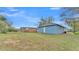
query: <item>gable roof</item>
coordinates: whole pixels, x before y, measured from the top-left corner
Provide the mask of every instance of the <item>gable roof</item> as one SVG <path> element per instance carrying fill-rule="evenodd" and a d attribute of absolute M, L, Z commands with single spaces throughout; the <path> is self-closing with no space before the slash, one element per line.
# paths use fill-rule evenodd
<path fill-rule="evenodd" d="M 72 31 L 72 27 L 65 23 L 66 24 L 62 23 L 55 23 L 65 28 L 66 29 L 71 29 Z"/>
<path fill-rule="evenodd" d="M 52 26 L 56 26 L 56 25 L 66 29 L 73 29 L 71 27 L 66 24 L 62 24 L 54 23 L 53 24 L 41 26 L 37 28 L 45 27 Z"/>

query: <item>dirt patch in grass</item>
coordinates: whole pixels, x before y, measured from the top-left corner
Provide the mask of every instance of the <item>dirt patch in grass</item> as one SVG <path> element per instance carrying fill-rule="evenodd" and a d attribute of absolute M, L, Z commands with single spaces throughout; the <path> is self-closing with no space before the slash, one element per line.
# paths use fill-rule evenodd
<path fill-rule="evenodd" d="M 35 33 L 26 33 L 18 32 L 16 33 L 17 32 L 14 33 L 0 34 L 0 50 L 11 51 L 72 51 L 77 50 L 75 51 L 79 50 L 79 35 L 69 34 L 55 35 L 50 35 Z"/>

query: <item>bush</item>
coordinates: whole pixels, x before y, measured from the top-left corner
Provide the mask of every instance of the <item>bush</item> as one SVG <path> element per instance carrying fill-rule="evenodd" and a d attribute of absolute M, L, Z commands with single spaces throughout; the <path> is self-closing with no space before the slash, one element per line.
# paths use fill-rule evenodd
<path fill-rule="evenodd" d="M 7 33 L 7 31 L 5 28 L 4 30 L 0 30 L 0 33 L 5 33 L 3 34 Z"/>
<path fill-rule="evenodd" d="M 0 30 L 0 33 L 4 33 L 4 34 L 8 32 L 5 30 Z"/>
<path fill-rule="evenodd" d="M 9 28 L 8 31 L 9 32 L 17 32 L 17 30 L 13 28 Z"/>
<path fill-rule="evenodd" d="M 73 34 L 78 35 L 79 35 L 79 32 L 76 32 Z"/>

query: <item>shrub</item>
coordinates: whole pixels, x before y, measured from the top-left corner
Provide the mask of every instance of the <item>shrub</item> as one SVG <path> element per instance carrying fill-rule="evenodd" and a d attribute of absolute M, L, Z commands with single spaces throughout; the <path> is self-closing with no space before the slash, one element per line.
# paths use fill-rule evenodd
<path fill-rule="evenodd" d="M 79 32 L 76 32 L 73 34 L 78 35 L 79 35 Z"/>

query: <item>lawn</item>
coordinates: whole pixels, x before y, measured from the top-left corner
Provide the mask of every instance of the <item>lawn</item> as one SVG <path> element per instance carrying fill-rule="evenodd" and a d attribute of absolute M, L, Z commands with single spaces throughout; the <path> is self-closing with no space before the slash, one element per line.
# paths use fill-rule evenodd
<path fill-rule="evenodd" d="M 46 34 L 34 33 L 30 33 L 16 32 L 15 33 L 11 32 L 13 33 L 1 34 L 0 35 L 0 50 L 3 51 L 79 51 L 79 35 L 71 34 L 71 33 L 59 35 L 50 35 Z"/>

